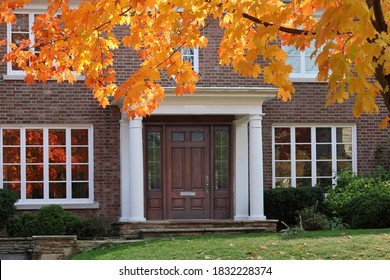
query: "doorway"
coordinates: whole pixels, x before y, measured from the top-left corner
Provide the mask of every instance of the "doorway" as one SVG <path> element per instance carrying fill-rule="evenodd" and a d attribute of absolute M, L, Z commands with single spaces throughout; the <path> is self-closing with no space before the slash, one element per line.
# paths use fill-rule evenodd
<path fill-rule="evenodd" d="M 158 125 L 148 123 L 145 127 L 145 182 L 146 216 L 148 220 L 179 219 L 232 219 L 231 134 L 231 125 L 217 124 L 166 124 Z"/>

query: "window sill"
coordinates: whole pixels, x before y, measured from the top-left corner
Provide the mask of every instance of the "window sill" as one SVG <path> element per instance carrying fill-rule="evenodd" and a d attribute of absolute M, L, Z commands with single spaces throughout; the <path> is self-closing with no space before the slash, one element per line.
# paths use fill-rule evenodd
<path fill-rule="evenodd" d="M 303 77 L 290 77 L 289 80 L 294 83 L 294 82 L 297 83 L 325 83 L 327 82 L 317 80 L 317 77 L 307 77 L 301 76 Z"/>
<path fill-rule="evenodd" d="M 19 80 L 24 81 L 24 79 L 26 75 L 22 74 L 12 74 L 10 75 L 2 75 L 4 81 L 5 80 Z M 79 81 L 83 81 L 85 80 L 85 76 L 77 76 L 76 78 L 76 82 Z M 57 81 L 54 79 L 49 79 L 52 81 Z"/>
<path fill-rule="evenodd" d="M 54 204 L 59 205 L 64 209 L 99 209 L 99 202 L 95 202 L 88 204 L 60 204 L 59 202 L 59 204 L 52 202 L 54 203 L 48 204 L 31 204 L 15 205 L 17 210 L 38 210 L 43 206 Z"/>

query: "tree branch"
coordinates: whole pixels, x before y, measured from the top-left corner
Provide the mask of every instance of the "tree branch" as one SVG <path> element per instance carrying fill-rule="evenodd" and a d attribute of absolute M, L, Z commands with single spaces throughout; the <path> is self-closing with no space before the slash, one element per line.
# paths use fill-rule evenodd
<path fill-rule="evenodd" d="M 186 45 L 186 42 L 183 42 L 182 44 L 175 49 L 173 51 L 165 60 L 158 64 L 155 68 L 157 69 L 164 63 L 168 60 L 177 52 L 184 46 Z M 215 19 L 210 20 L 204 27 L 203 27 L 198 30 L 202 31 L 205 30 L 211 23 L 215 21 Z"/>
<path fill-rule="evenodd" d="M 374 27 L 378 33 L 383 32 L 387 32 L 388 27 L 384 17 L 381 1 L 379 0 L 368 0 L 366 1 L 367 5 L 370 9 L 373 8 L 375 19 L 371 17 L 371 21 Z"/>
<path fill-rule="evenodd" d="M 369 9 L 373 8 L 375 18 L 371 18 L 371 22 L 375 29 L 379 33 L 383 32 L 387 33 L 387 29 L 388 27 L 383 14 L 382 5 L 380 0 L 367 0 L 366 3 Z M 384 68 L 383 64 L 377 64 L 375 70 L 375 77 L 382 87 L 381 95 L 388 111 L 390 114 L 390 74 L 385 75 Z M 385 54 L 385 48 L 383 47 L 379 55 L 379 56 L 373 58 L 373 63 L 377 63 L 381 57 Z M 369 43 L 375 43 L 377 37 L 372 39 L 367 39 Z"/>
<path fill-rule="evenodd" d="M 308 30 L 303 30 L 285 27 L 283 26 L 279 26 L 279 30 L 286 33 L 300 35 L 314 35 L 317 33 L 311 32 Z M 266 22 L 261 20 L 246 13 L 244 13 L 241 15 L 245 18 L 250 20 L 255 23 L 260 24 L 266 27 L 273 26 L 275 26 L 276 25 L 268 22 Z"/>

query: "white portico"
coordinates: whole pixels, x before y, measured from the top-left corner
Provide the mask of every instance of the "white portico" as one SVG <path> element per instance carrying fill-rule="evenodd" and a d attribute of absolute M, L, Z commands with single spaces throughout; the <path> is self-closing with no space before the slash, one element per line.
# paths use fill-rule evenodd
<path fill-rule="evenodd" d="M 152 115 L 165 116 L 177 116 L 178 124 L 182 116 L 210 116 L 210 123 L 213 123 L 213 116 L 229 115 L 235 117 L 231 124 L 232 129 L 230 145 L 231 171 L 230 178 L 232 217 L 235 220 L 265 220 L 263 197 L 263 156 L 262 133 L 262 104 L 267 100 L 276 96 L 276 90 L 272 88 L 198 88 L 194 95 L 175 96 L 172 90 L 167 90 L 166 98 L 155 111 Z M 148 220 L 145 211 L 147 203 L 156 208 L 160 207 L 162 220 L 176 217 L 163 207 L 165 202 L 171 204 L 178 209 L 184 209 L 188 202 L 200 213 L 199 209 L 210 206 L 216 209 L 225 203 L 213 189 L 217 189 L 216 176 L 212 174 L 216 166 L 213 162 L 213 149 L 201 144 L 209 139 L 213 144 L 213 133 L 214 125 L 204 128 L 205 136 L 192 147 L 191 154 L 192 169 L 196 171 L 198 164 L 203 167 L 194 175 L 176 176 L 164 174 L 175 168 L 184 174 L 185 170 L 171 162 L 161 164 L 162 189 L 169 190 L 171 184 L 192 176 L 191 183 L 200 185 L 189 191 L 183 188 L 179 193 L 183 197 L 174 197 L 164 192 L 158 201 L 157 197 L 145 198 L 147 177 L 144 169 L 149 167 L 149 163 L 145 163 L 145 142 L 144 127 L 142 118 L 136 118 L 130 121 L 123 117 L 120 128 L 121 138 L 120 148 L 121 152 L 121 222 L 140 222 Z M 180 159 L 179 155 L 183 155 L 183 160 L 179 165 L 185 165 L 186 160 L 184 156 L 189 146 L 183 139 L 182 146 L 168 144 L 169 148 L 173 150 L 172 157 L 170 152 L 163 149 L 159 157 L 169 157 Z M 169 136 L 158 137 L 158 144 L 174 141 Z M 181 214 L 177 217 L 189 219 L 194 217 L 187 217 L 191 212 L 182 210 Z M 206 217 L 213 219 L 213 214 L 195 214 L 195 217 Z M 190 132 L 197 136 L 201 132 Z M 160 133 L 167 133 L 164 127 Z M 211 213 L 218 212 L 212 209 Z"/>

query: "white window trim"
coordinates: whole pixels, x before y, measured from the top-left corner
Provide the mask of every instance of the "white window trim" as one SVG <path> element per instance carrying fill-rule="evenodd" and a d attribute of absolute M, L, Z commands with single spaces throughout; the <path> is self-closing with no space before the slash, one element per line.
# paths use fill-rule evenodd
<path fill-rule="evenodd" d="M 34 16 L 38 14 L 44 13 L 47 8 L 46 6 L 38 5 L 30 5 L 23 9 L 18 10 L 15 14 L 29 14 L 29 39 L 34 43 L 34 35 L 31 29 L 33 25 L 34 21 Z M 22 70 L 12 70 L 12 62 L 7 62 L 7 74 L 2 76 L 4 80 L 22 80 L 26 77 L 26 73 Z M 7 26 L 7 38 L 8 42 L 12 42 L 12 24 L 8 23 Z M 74 73 L 75 78 L 79 81 L 84 81 L 86 76 L 82 75 L 78 75 Z M 11 51 L 9 44 L 7 46 L 7 54 Z M 56 79 L 49 79 L 54 81 Z"/>
<path fill-rule="evenodd" d="M 190 47 L 194 50 L 194 56 L 193 54 L 194 60 L 193 68 L 195 72 L 199 73 L 199 50 L 198 48 L 194 48 Z M 181 52 L 182 49 L 180 49 L 181 54 L 182 53 L 182 58 L 184 58 L 183 56 L 184 56 L 182 52 Z M 187 54 L 186 56 L 188 56 Z M 183 60 L 184 62 L 184 59 Z"/>
<path fill-rule="evenodd" d="M 275 128 L 288 128 L 311 127 L 311 133 L 311 162 L 312 184 L 313 188 L 316 184 L 317 178 L 317 169 L 316 162 L 317 164 L 316 153 L 316 142 L 312 139 L 316 139 L 315 128 L 327 127 L 332 129 L 332 143 L 331 141 L 332 149 L 332 185 L 335 186 L 336 184 L 336 180 L 335 176 L 337 169 L 337 140 L 336 129 L 338 128 L 347 127 L 352 128 L 352 172 L 357 173 L 357 129 L 356 124 L 347 123 L 333 124 L 312 124 L 314 123 L 300 124 L 289 123 L 283 124 L 276 124 L 272 126 L 272 188 L 276 188 L 276 179 L 275 142 Z M 296 143 L 295 142 L 295 129 L 292 129 L 290 134 L 291 156 L 291 187 L 296 187 L 296 174 L 295 169 L 296 165 L 295 150 Z"/>
<path fill-rule="evenodd" d="M 36 209 L 43 205 L 53 204 L 66 205 L 71 209 L 88 208 L 98 208 L 99 204 L 94 201 L 94 168 L 93 125 L 11 125 L 0 125 L 0 188 L 3 188 L 3 140 L 2 133 L 3 129 L 21 129 L 21 162 L 24 162 L 21 166 L 21 197 L 16 204 L 18 209 Z M 25 129 L 43 129 L 44 137 L 43 136 L 44 158 L 43 164 L 45 171 L 49 169 L 47 150 L 48 146 L 48 139 L 47 135 L 49 129 L 66 129 L 66 148 L 67 158 L 70 159 L 71 148 L 70 133 L 71 129 L 88 129 L 88 154 L 89 176 L 88 180 L 89 184 L 89 198 L 71 198 L 71 189 L 72 185 L 71 174 L 71 160 L 67 160 L 66 164 L 67 176 L 66 184 L 67 184 L 67 199 L 52 199 L 48 198 L 38 199 L 26 199 L 26 194 L 25 190 L 26 186 L 25 169 L 26 165 L 24 152 L 26 147 L 25 142 Z M 44 194 L 48 195 L 48 186 L 49 182 L 48 177 L 48 173 L 46 172 L 43 179 L 44 187 Z"/>
<path fill-rule="evenodd" d="M 301 72 L 299 73 L 290 73 L 289 80 L 293 81 L 291 82 L 295 82 L 310 83 L 319 82 L 317 78 L 318 74 L 318 70 L 317 73 L 305 73 L 306 61 L 306 49 L 305 51 L 301 51 L 299 52 L 300 56 L 300 64 Z M 282 46 L 282 50 L 286 50 L 287 46 Z"/>
<path fill-rule="evenodd" d="M 29 11 L 22 11 L 15 13 L 18 14 L 25 14 L 29 15 L 29 38 L 31 42 L 34 42 L 34 35 L 31 29 L 34 21 L 34 16 L 39 13 L 38 12 L 33 10 Z M 12 63 L 8 61 L 7 66 L 7 76 L 24 76 L 26 75 L 24 71 L 20 70 L 13 70 L 12 67 Z M 7 27 L 7 38 L 8 42 L 12 42 L 12 24 L 8 22 Z M 9 44 L 7 46 L 7 52 L 8 54 L 11 50 Z"/>

